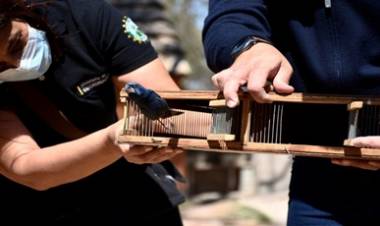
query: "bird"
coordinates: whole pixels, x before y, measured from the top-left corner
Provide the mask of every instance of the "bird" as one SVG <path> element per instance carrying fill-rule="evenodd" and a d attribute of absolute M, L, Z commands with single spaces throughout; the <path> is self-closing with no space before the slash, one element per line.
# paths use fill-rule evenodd
<path fill-rule="evenodd" d="M 160 96 L 154 91 L 150 89 L 146 88 L 138 83 L 133 82 L 129 82 L 124 86 L 124 90 L 128 95 L 128 96 L 140 109 L 142 113 L 148 118 L 152 120 L 158 120 L 162 124 L 163 124 L 159 119 L 164 119 L 172 116 L 182 114 L 183 112 L 170 109 L 169 105 L 168 105 L 167 101 Z"/>

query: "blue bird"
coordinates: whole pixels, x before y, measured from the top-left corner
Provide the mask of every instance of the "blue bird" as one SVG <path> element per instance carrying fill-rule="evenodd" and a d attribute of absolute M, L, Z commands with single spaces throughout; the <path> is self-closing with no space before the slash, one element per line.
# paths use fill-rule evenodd
<path fill-rule="evenodd" d="M 145 116 L 152 120 L 157 120 L 162 119 L 183 113 L 183 112 L 171 110 L 167 102 L 161 97 L 157 93 L 150 89 L 148 89 L 137 83 L 131 82 L 125 85 L 124 90 L 128 93 L 128 97 L 134 102 L 135 102 Z"/>

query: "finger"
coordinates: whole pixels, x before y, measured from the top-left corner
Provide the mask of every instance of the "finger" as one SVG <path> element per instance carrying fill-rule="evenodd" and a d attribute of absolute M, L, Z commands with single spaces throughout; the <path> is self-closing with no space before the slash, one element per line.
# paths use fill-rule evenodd
<path fill-rule="evenodd" d="M 332 160 L 332 163 L 343 166 L 346 166 L 358 168 L 367 170 L 371 170 L 373 171 L 378 170 L 378 167 L 377 167 L 370 165 L 368 161 L 362 160 L 349 160 L 339 159 L 341 160 L 334 159 L 336 160 Z"/>
<path fill-rule="evenodd" d="M 380 161 L 369 161 L 368 164 L 379 169 L 380 169 Z"/>
<path fill-rule="evenodd" d="M 224 98 L 225 98 L 227 102 L 227 106 L 230 108 L 232 108 L 236 107 L 239 103 L 239 99 L 238 94 L 239 88 L 241 84 L 237 80 L 233 79 L 229 80 L 225 83 L 225 84 L 223 92 Z"/>
<path fill-rule="evenodd" d="M 166 160 L 168 160 L 181 153 L 183 152 L 181 151 L 175 151 L 177 152 L 173 152 L 167 153 L 164 155 L 159 156 L 155 158 L 151 159 L 151 163 L 158 163 L 162 162 Z"/>
<path fill-rule="evenodd" d="M 124 155 L 124 159 L 130 163 L 137 164 L 144 164 L 147 162 L 145 162 L 140 159 L 135 157 L 125 156 Z"/>
<path fill-rule="evenodd" d="M 184 152 L 183 151 L 183 149 L 182 148 L 167 146 L 165 147 L 159 148 L 158 151 L 159 153 L 164 154 L 174 154 L 172 153 L 176 154 Z"/>
<path fill-rule="evenodd" d="M 273 84 L 275 91 L 281 94 L 289 94 L 293 92 L 294 90 L 294 86 L 293 88 L 290 84 L 289 86 L 289 82 L 293 73 L 293 70 L 290 65 L 287 61 L 285 62 L 283 61 L 281 65 L 279 70 L 275 76 L 273 80 Z"/>
<path fill-rule="evenodd" d="M 154 148 L 156 147 L 146 146 L 135 146 L 131 149 L 130 150 L 128 154 L 130 156 L 138 156 L 145 155 L 147 153 L 151 152 L 158 149 Z"/>
<path fill-rule="evenodd" d="M 164 149 L 160 149 L 156 148 L 148 152 L 142 154 L 138 156 L 142 161 L 151 163 L 153 159 L 156 159 L 160 157 L 161 156 L 165 156 L 167 154 L 165 150 Z"/>
<path fill-rule="evenodd" d="M 351 144 L 356 147 L 363 147 L 376 148 L 380 148 L 380 136 L 367 136 L 365 137 L 358 137 L 351 140 Z"/>
<path fill-rule="evenodd" d="M 224 70 L 223 70 L 213 76 L 212 77 L 212 81 L 215 87 L 222 91 L 224 88 L 224 86 L 225 80 L 231 78 L 231 74 L 232 72 L 229 68 Z"/>
<path fill-rule="evenodd" d="M 251 72 L 249 76 L 249 79 L 247 85 L 248 90 L 253 99 L 259 103 L 267 103 L 271 102 L 268 94 L 265 89 L 267 82 L 268 75 L 270 70 L 267 68 L 260 68 L 262 69 L 257 69 Z"/>
<path fill-rule="evenodd" d="M 121 143 L 116 145 L 118 146 L 116 147 L 119 147 L 120 151 L 124 154 L 130 153 L 129 152 L 133 146 L 133 145 L 126 143 Z"/>
<path fill-rule="evenodd" d="M 219 84 L 217 80 L 218 80 L 218 74 L 216 74 L 212 76 L 211 80 L 213 84 L 216 88 L 220 90 Z"/>
<path fill-rule="evenodd" d="M 159 162 L 161 162 L 175 156 L 176 155 L 180 153 L 182 153 L 182 149 L 176 148 L 167 147 L 163 147 L 163 148 L 156 149 L 154 153 L 150 153 L 144 154 L 144 159 L 152 163 Z"/>

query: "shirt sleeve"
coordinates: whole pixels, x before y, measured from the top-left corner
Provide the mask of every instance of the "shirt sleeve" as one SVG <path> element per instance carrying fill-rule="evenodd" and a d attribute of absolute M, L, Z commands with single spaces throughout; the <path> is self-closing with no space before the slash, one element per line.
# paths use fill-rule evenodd
<path fill-rule="evenodd" d="M 93 0 L 93 4 L 100 4 L 97 11 L 91 13 L 96 13 L 96 22 L 93 29 L 96 30 L 96 42 L 105 57 L 106 62 L 110 69 L 109 73 L 112 75 L 121 75 L 134 70 L 148 63 L 157 58 L 157 54 L 146 35 L 139 28 L 127 15 L 123 15 L 120 11 L 102 0 Z"/>
<path fill-rule="evenodd" d="M 203 35 L 203 41 L 206 58 L 209 68 L 215 72 L 222 70 L 230 66 L 234 62 L 230 54 L 234 46 L 243 38 L 249 36 L 256 36 L 268 40 L 271 38 L 271 32 L 267 17 L 267 10 L 265 0 L 209 0 L 209 11 L 204 24 Z"/>

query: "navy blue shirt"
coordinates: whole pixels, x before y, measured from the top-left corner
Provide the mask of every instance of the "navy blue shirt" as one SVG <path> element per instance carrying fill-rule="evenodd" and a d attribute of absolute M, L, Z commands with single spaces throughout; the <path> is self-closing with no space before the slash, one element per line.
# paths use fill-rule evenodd
<path fill-rule="evenodd" d="M 291 1 L 269 0 L 209 0 L 209 14 L 205 21 L 203 33 L 204 47 L 208 64 L 213 71 L 217 72 L 230 66 L 234 62 L 230 54 L 234 45 L 246 36 L 257 36 L 272 41 L 276 47 L 285 55 L 292 65 L 295 71 L 292 79 L 292 83 L 297 91 L 317 93 L 366 94 L 380 95 L 380 31 L 379 27 L 380 19 L 380 1 L 374 0 L 331 0 L 332 8 L 326 7 L 323 0 L 295 0 Z M 290 189 L 290 200 L 299 200 L 319 210 L 325 211 L 345 223 L 353 223 L 354 219 L 364 225 L 372 225 L 375 221 L 379 226 L 380 220 L 376 214 L 380 211 L 378 190 L 380 190 L 380 173 L 348 167 L 342 167 L 331 164 L 329 160 L 313 158 L 295 158 Z M 345 119 L 333 113 L 328 115 L 310 110 L 304 116 L 309 118 L 309 123 L 305 123 L 301 132 L 305 137 L 298 137 L 300 142 L 304 141 L 306 136 L 313 141 L 326 145 L 341 145 L 346 135 L 346 126 Z M 324 124 L 324 128 L 316 128 L 307 125 L 321 125 L 317 122 Z"/>
<path fill-rule="evenodd" d="M 233 46 L 243 37 L 254 35 L 272 41 L 276 47 L 287 56 L 295 70 L 295 77 L 302 77 L 299 86 L 311 92 L 327 92 L 356 94 L 361 93 L 379 94 L 380 48 L 380 30 L 377 25 L 380 20 L 380 2 L 375 0 L 332 0 L 332 8 L 326 8 L 323 0 L 311 0 L 307 1 L 301 0 L 288 1 L 240 0 L 227 1 L 209 0 L 210 13 L 205 22 L 203 34 L 205 51 L 209 66 L 215 72 L 227 67 L 233 63 L 230 54 Z"/>
<path fill-rule="evenodd" d="M 115 92 L 111 77 L 125 74 L 158 58 L 156 53 L 143 33 L 136 29 L 133 22 L 102 0 L 58 0 L 49 4 L 48 8 L 39 10 L 42 15 L 47 17 L 48 22 L 62 48 L 63 55 L 57 59 L 41 80 L 26 82 L 39 90 L 49 98 L 75 126 L 83 131 L 92 132 L 105 127 L 117 120 L 115 109 L 116 101 Z M 0 175 L 0 193 L 2 197 L 0 208 L 2 221 L 18 225 L 32 224 L 41 225 L 65 225 L 93 224 L 108 225 L 135 225 L 172 210 L 185 199 L 176 189 L 176 184 L 166 176 L 171 173 L 176 178 L 176 170 L 170 163 L 138 165 L 128 163 L 124 158 L 115 163 L 82 180 L 40 192 L 18 184 Z M 23 99 L 16 93 L 24 91 L 8 87 L 13 85 L 4 83 L 0 87 L 3 100 L 7 100 L 9 106 L 15 109 L 18 115 L 38 143 L 42 147 L 68 141 L 61 134 L 51 128 L 23 103 Z"/>

